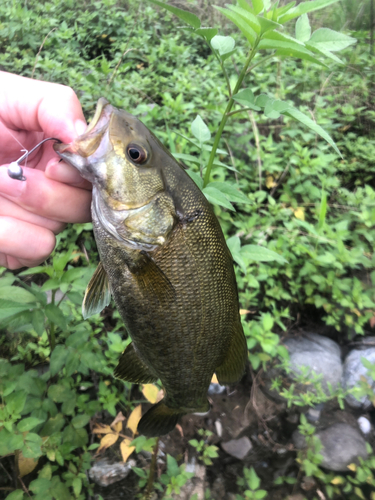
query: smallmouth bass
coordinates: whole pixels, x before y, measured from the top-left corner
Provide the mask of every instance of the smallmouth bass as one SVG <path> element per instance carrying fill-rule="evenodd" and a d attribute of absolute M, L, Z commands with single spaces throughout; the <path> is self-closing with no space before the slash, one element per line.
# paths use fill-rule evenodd
<path fill-rule="evenodd" d="M 115 372 L 116 377 L 134 383 L 150 383 L 160 379 L 166 392 L 164 398 L 145 413 L 138 426 L 139 433 L 148 436 L 164 435 L 172 430 L 182 415 L 194 412 L 207 412 L 210 406 L 207 400 L 207 390 L 214 372 L 222 385 L 238 381 L 243 374 L 247 360 L 247 348 L 239 313 L 238 295 L 232 259 L 218 221 L 205 197 L 181 166 L 150 131 L 136 118 L 127 112 L 116 109 L 103 98 L 98 101 L 95 115 L 85 133 L 70 144 L 55 144 L 54 148 L 60 157 L 78 169 L 81 175 L 93 184 L 92 214 L 94 233 L 101 261 L 88 286 L 83 305 L 84 318 L 99 312 L 109 303 L 112 295 L 132 341 L 121 356 Z"/>

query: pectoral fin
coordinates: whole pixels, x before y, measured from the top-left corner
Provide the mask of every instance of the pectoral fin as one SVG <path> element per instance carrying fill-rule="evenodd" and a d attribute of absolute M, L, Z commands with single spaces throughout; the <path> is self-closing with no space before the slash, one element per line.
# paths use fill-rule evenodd
<path fill-rule="evenodd" d="M 100 262 L 87 287 L 82 306 L 82 312 L 84 319 L 86 319 L 91 316 L 102 311 L 110 302 L 111 298 L 111 295 L 109 283 L 107 275 L 103 267 L 101 262 Z"/>
<path fill-rule="evenodd" d="M 157 377 L 151 373 L 148 367 L 139 356 L 135 350 L 133 343 L 130 343 L 121 356 L 118 364 L 114 372 L 114 377 L 133 383 L 150 383 L 156 381 Z"/>
<path fill-rule="evenodd" d="M 131 271 L 138 283 L 140 288 L 146 296 L 157 299 L 161 304 L 166 305 L 175 299 L 175 289 L 165 274 L 150 256 L 145 251 L 141 251 L 141 256 L 136 265 Z"/>
<path fill-rule="evenodd" d="M 241 324 L 239 323 L 233 332 L 230 346 L 224 361 L 215 371 L 218 380 L 221 385 L 227 385 L 238 381 L 243 376 L 248 357 L 247 344 Z"/>

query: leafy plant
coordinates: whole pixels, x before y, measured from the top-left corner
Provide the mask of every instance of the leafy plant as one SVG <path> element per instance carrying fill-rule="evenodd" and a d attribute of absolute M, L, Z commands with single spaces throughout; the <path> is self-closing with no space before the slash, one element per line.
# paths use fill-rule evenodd
<path fill-rule="evenodd" d="M 212 465 L 213 463 L 211 459 L 218 457 L 217 446 L 209 444 L 209 440 L 212 436 L 214 434 L 210 431 L 202 429 L 198 429 L 198 433 L 203 439 L 198 440 L 196 439 L 189 440 L 189 444 L 195 448 L 198 454 L 198 459 L 202 461 L 206 465 Z"/>
<path fill-rule="evenodd" d="M 256 500 L 264 498 L 268 495 L 266 490 L 259 489 L 260 485 L 260 480 L 252 466 L 250 469 L 244 467 L 243 471 L 244 477 L 237 480 L 237 484 L 240 486 L 243 491 L 244 496 L 237 494 L 236 496 L 236 500 L 242 500 L 247 499 Z"/>

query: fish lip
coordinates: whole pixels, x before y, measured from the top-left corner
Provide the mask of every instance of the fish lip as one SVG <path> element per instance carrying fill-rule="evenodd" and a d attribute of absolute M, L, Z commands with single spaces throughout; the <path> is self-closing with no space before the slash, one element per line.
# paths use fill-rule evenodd
<path fill-rule="evenodd" d="M 92 174 L 87 171 L 88 165 L 88 157 L 92 157 L 100 148 L 103 138 L 108 130 L 112 115 L 115 109 L 105 98 L 101 97 L 97 103 L 96 110 L 93 118 L 84 133 L 78 136 L 69 144 L 64 143 L 54 144 L 53 148 L 59 157 L 78 170 L 80 174 L 91 182 L 95 181 Z"/>

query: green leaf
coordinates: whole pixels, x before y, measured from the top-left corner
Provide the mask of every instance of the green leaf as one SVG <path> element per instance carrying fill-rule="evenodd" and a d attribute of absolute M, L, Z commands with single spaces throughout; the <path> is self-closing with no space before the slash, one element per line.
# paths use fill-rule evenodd
<path fill-rule="evenodd" d="M 232 5 L 228 5 L 226 6 L 237 14 L 237 19 L 240 17 L 253 31 L 259 35 L 260 33 L 261 35 L 261 30 L 260 17 L 256 16 L 250 12 L 249 11 L 237 6 Z"/>
<path fill-rule="evenodd" d="M 209 202 L 229 209 L 230 210 L 234 210 L 234 209 L 233 205 L 229 202 L 227 198 L 222 192 L 211 186 L 206 186 L 203 190 L 203 192 Z"/>
<path fill-rule="evenodd" d="M 336 62 L 343 65 L 344 63 L 345 65 L 344 61 L 343 61 L 334 54 L 327 50 L 319 49 L 309 42 L 307 43 L 306 44 L 306 48 L 307 48 L 313 52 L 323 56 L 326 57 L 330 58 Z"/>
<path fill-rule="evenodd" d="M 71 424 L 72 424 L 74 428 L 78 429 L 86 426 L 90 420 L 91 417 L 89 415 L 85 414 L 79 414 L 72 419 Z"/>
<path fill-rule="evenodd" d="M 75 477 L 72 482 L 73 491 L 75 496 L 78 497 L 80 494 L 82 487 L 82 479 L 78 477 Z"/>
<path fill-rule="evenodd" d="M 209 140 L 210 140 L 211 136 L 210 130 L 209 130 L 207 126 L 199 115 L 197 115 L 197 116 L 191 125 L 191 131 L 193 135 L 197 138 L 201 145 Z"/>
<path fill-rule="evenodd" d="M 5 286 L 0 288 L 0 300 L 5 299 L 20 303 L 29 303 L 37 301 L 36 297 L 31 293 L 23 288 L 18 286 Z"/>
<path fill-rule="evenodd" d="M 315 57 L 298 50 L 299 49 L 278 49 L 275 55 L 277 56 L 286 57 L 293 57 L 301 59 L 306 60 L 315 64 L 317 64 L 326 68 L 328 67 L 327 65 Z"/>
<path fill-rule="evenodd" d="M 60 413 L 59 413 L 54 417 L 52 417 L 48 419 L 48 420 L 40 432 L 41 437 L 48 436 L 60 431 L 64 426 L 65 425 L 65 421 L 64 416 Z"/>
<path fill-rule="evenodd" d="M 66 321 L 63 313 L 61 309 L 59 309 L 56 305 L 52 304 L 48 304 L 45 308 L 45 313 L 47 317 L 50 322 L 55 324 L 61 328 L 63 330 L 67 329 L 66 328 Z"/>
<path fill-rule="evenodd" d="M 260 24 L 261 28 L 260 34 L 262 35 L 269 31 L 274 30 L 278 28 L 282 28 L 282 25 L 276 22 L 269 19 L 263 18 L 265 17 L 258 16 L 258 20 Z"/>
<path fill-rule="evenodd" d="M 168 454 L 167 455 L 167 471 L 169 476 L 171 477 L 175 477 L 179 475 L 179 467 L 175 458 Z"/>
<path fill-rule="evenodd" d="M 214 49 L 218 51 L 220 55 L 223 55 L 230 52 L 234 50 L 235 44 L 235 40 L 230 36 L 223 36 L 217 35 L 213 37 L 211 41 L 211 45 Z"/>
<path fill-rule="evenodd" d="M 259 488 L 260 484 L 260 480 L 255 471 L 253 467 L 250 468 L 249 479 L 249 485 L 252 490 L 256 490 Z"/>
<path fill-rule="evenodd" d="M 240 16 L 236 15 L 228 9 L 222 8 L 217 6 L 213 6 L 218 10 L 237 26 L 248 40 L 251 46 L 254 46 L 257 35 L 256 33 Z"/>
<path fill-rule="evenodd" d="M 273 100 L 266 94 L 260 94 L 256 97 L 255 102 L 256 105 L 262 107 L 260 108 L 264 108 L 270 100 Z"/>
<path fill-rule="evenodd" d="M 196 29 L 200 28 L 201 23 L 198 17 L 194 14 L 189 12 L 167 4 L 157 0 L 148 0 L 152 3 L 166 9 L 175 15 L 180 19 Z"/>
<path fill-rule="evenodd" d="M 335 143 L 330 136 L 322 127 L 318 125 L 309 117 L 298 110 L 291 107 L 287 109 L 289 110 L 284 111 L 283 114 L 291 117 L 299 121 L 305 125 L 319 135 L 329 143 L 341 157 L 342 157 L 340 152 Z"/>
<path fill-rule="evenodd" d="M 25 405 L 26 399 L 26 392 L 22 390 L 9 394 L 11 395 L 7 396 L 5 400 L 7 409 L 10 414 L 20 414 L 22 411 Z"/>
<path fill-rule="evenodd" d="M 48 392 L 48 396 L 54 401 L 59 403 L 67 401 L 72 398 L 72 391 L 67 387 L 61 384 L 54 384 L 49 387 Z"/>
<path fill-rule="evenodd" d="M 19 421 L 17 425 L 17 429 L 21 432 L 24 432 L 29 431 L 35 427 L 39 424 L 43 422 L 43 421 L 38 418 L 32 417 L 28 417 Z"/>
<path fill-rule="evenodd" d="M 8 495 L 5 499 L 6 500 L 23 500 L 23 490 L 17 489 Z"/>
<path fill-rule="evenodd" d="M 321 9 L 327 6 L 337 2 L 340 0 L 314 0 L 310 1 L 302 2 L 297 6 L 289 10 L 283 15 L 278 18 L 279 23 L 283 24 L 292 19 L 300 16 L 303 14 Z"/>
<path fill-rule="evenodd" d="M 268 249 L 268 248 L 257 245 L 244 245 L 241 249 L 241 254 L 243 257 L 253 261 L 260 262 L 269 262 L 276 261 L 282 263 L 287 263 L 287 261 L 284 257 L 277 253 Z"/>
<path fill-rule="evenodd" d="M 331 51 L 338 51 L 342 50 L 351 45 L 356 43 L 356 39 L 342 33 L 337 32 L 327 28 L 320 28 L 313 33 L 308 43 L 320 50 Z"/>
<path fill-rule="evenodd" d="M 280 100 L 276 100 L 270 99 L 266 102 L 266 105 L 264 109 L 264 112 L 267 117 L 271 119 L 275 119 L 279 118 L 280 114 L 286 111 L 290 106 L 288 103 Z"/>
<path fill-rule="evenodd" d="M 17 302 L 13 302 L 9 300 L 2 300 L 1 304 L 0 313 L 0 321 L 10 317 L 23 311 L 28 310 L 30 309 L 30 305 L 26 304 L 22 304 Z"/>
<path fill-rule="evenodd" d="M 31 319 L 33 327 L 38 335 L 40 336 L 43 334 L 44 330 L 44 315 L 41 309 L 33 309 Z"/>
<path fill-rule="evenodd" d="M 264 8 L 263 0 L 252 0 L 252 3 L 254 8 L 254 12 L 256 15 L 260 13 Z M 241 6 L 243 5 L 239 2 L 241 5 Z"/>
<path fill-rule="evenodd" d="M 241 203 L 252 204 L 249 198 L 243 193 L 234 185 L 227 182 L 221 182 L 216 181 L 208 183 L 207 187 L 212 187 L 219 190 L 226 196 L 229 201 L 234 202 Z"/>
<path fill-rule="evenodd" d="M 255 0 L 255 4 L 254 1 L 252 1 L 254 8 L 251 7 L 247 1 L 248 0 L 238 0 L 238 5 L 239 3 L 240 7 L 254 14 L 258 14 L 263 8 L 263 4 L 262 0 Z M 256 11 L 257 5 L 258 7 L 260 6 L 256 4 L 261 4 L 261 9 L 258 11 Z"/>
<path fill-rule="evenodd" d="M 233 99 L 237 102 L 256 111 L 260 111 L 261 109 L 259 106 L 255 105 L 255 98 L 253 93 L 251 89 L 249 88 L 247 89 L 242 90 L 233 96 Z"/>
<path fill-rule="evenodd" d="M 325 222 L 327 209 L 327 195 L 324 189 L 322 189 L 321 203 L 320 207 L 319 216 L 318 229 L 322 228 Z"/>
<path fill-rule="evenodd" d="M 278 19 L 288 11 L 295 6 L 296 2 L 297 1 L 292 1 L 294 2 L 290 2 L 284 6 L 277 8 L 277 17 Z"/>
<path fill-rule="evenodd" d="M 51 375 L 53 376 L 60 372 L 65 364 L 66 359 L 68 352 L 68 350 L 66 346 L 62 345 L 57 345 L 52 353 L 50 360 L 50 367 Z"/>
<path fill-rule="evenodd" d="M 295 28 L 296 38 L 302 42 L 305 42 L 309 40 L 311 35 L 311 28 L 307 14 L 304 14 L 298 18 L 296 24 Z"/>
<path fill-rule="evenodd" d="M 25 270 L 18 274 L 18 276 L 24 276 L 37 274 L 46 273 L 46 266 L 38 266 L 36 267 L 30 268 Z"/>
<path fill-rule="evenodd" d="M 193 32 L 201 36 L 207 40 L 209 43 L 212 39 L 212 38 L 216 36 L 218 32 L 218 29 L 216 28 L 198 28 Z"/>

